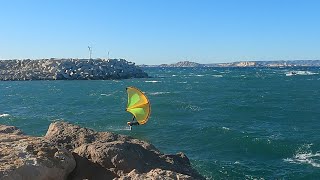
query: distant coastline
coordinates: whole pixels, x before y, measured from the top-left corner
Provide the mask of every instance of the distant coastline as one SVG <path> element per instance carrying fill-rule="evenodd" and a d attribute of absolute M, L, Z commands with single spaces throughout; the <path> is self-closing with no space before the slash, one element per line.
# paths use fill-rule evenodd
<path fill-rule="evenodd" d="M 320 67 L 320 60 L 280 60 L 278 61 L 240 61 L 228 63 L 218 63 L 202 64 L 194 62 L 188 61 L 181 61 L 176 63 L 170 64 L 150 65 L 138 65 L 141 67 Z"/>

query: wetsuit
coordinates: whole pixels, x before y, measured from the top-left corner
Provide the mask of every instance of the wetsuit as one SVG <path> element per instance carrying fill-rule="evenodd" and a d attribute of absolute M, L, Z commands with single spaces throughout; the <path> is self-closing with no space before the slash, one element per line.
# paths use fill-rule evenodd
<path fill-rule="evenodd" d="M 128 122 L 128 125 L 131 126 L 136 125 L 140 125 L 136 120 L 135 122 L 135 118 L 134 116 L 131 122 Z"/>

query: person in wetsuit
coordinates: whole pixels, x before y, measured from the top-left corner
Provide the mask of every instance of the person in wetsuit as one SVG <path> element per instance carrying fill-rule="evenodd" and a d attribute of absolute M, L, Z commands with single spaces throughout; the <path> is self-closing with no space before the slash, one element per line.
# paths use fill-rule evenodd
<path fill-rule="evenodd" d="M 132 128 L 132 126 L 137 125 L 141 125 L 135 120 L 135 116 L 134 115 L 131 122 L 127 122 L 127 123 L 130 127 L 130 131 Z"/>

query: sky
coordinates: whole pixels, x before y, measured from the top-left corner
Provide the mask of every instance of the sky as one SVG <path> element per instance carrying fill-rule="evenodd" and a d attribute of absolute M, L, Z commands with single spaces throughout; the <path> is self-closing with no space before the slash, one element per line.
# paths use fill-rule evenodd
<path fill-rule="evenodd" d="M 88 46 L 92 46 L 92 58 L 108 58 L 109 51 L 109 58 L 122 58 L 140 64 L 152 64 L 173 63 L 186 60 L 202 63 L 214 63 L 239 61 L 282 60 L 298 60 L 302 59 L 315 60 L 320 59 L 320 1 L 316 0 L 205 0 L 88 0 L 12 0 L 8 1 L 2 0 L 0 7 L 0 59 L 13 59 L 66 58 L 89 58 Z"/>

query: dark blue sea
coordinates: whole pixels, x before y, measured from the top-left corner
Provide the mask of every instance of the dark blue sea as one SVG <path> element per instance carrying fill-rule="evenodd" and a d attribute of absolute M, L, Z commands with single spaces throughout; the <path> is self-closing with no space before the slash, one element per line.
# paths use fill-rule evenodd
<path fill-rule="evenodd" d="M 182 151 L 189 157 L 193 166 L 208 179 L 320 179 L 320 68 L 302 68 L 159 68 L 148 68 L 144 69 L 152 78 L 144 79 L 77 81 L 16 81 L 0 82 L 0 124 L 16 125 L 29 135 L 44 135 L 49 125 L 53 121 L 61 119 L 100 131 L 111 131 L 117 133 L 129 135 L 152 143 L 160 150 L 165 153 L 176 153 Z M 137 127 L 129 132 L 126 122 L 131 119 L 131 115 L 125 111 L 127 100 L 127 95 L 125 90 L 126 86 L 135 86 L 141 89 L 150 99 L 152 110 L 151 117 L 146 125 Z"/>

